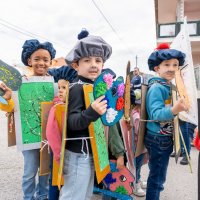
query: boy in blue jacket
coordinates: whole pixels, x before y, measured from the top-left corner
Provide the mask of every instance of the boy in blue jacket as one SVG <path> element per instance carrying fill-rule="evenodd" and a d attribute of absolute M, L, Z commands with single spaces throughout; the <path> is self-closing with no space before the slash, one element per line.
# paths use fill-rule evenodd
<path fill-rule="evenodd" d="M 148 60 L 149 69 L 156 72 L 157 76 L 149 80 L 149 87 L 147 92 L 146 101 L 146 108 L 148 116 L 147 125 L 146 127 L 147 129 L 144 142 L 149 154 L 149 174 L 147 184 L 146 200 L 159 200 L 160 196 L 160 192 L 164 189 L 163 185 L 166 179 L 167 170 L 169 159 L 169 157 L 173 150 L 173 120 L 175 115 L 182 111 L 186 111 L 187 109 L 185 102 L 183 98 L 179 99 L 172 107 L 171 86 L 171 81 L 175 76 L 175 72 L 178 68 L 184 64 L 185 54 L 180 51 L 173 49 L 169 49 L 169 44 L 161 44 L 150 56 Z"/>

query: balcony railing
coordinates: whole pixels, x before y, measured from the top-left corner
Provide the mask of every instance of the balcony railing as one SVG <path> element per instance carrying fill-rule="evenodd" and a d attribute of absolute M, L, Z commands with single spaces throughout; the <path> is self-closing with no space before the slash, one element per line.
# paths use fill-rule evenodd
<path fill-rule="evenodd" d="M 180 31 L 183 24 L 183 22 L 177 22 L 175 23 L 159 24 L 158 25 L 157 34 L 158 38 L 163 38 L 176 37 L 176 36 Z M 200 21 L 189 21 L 188 23 L 187 21 L 188 27 L 188 28 L 190 36 L 200 36 Z"/>

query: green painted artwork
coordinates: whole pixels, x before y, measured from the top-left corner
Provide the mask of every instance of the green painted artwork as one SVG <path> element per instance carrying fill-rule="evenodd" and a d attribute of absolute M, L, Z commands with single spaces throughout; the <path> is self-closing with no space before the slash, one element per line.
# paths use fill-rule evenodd
<path fill-rule="evenodd" d="M 22 82 L 22 77 L 19 71 L 15 68 L 7 64 L 1 60 L 0 61 L 0 81 L 2 81 L 10 88 L 14 91 L 18 90 Z M 0 96 L 3 96 L 5 92 L 1 89 L 0 90 Z"/>
<path fill-rule="evenodd" d="M 94 122 L 93 121 L 94 126 L 96 142 L 96 144 L 98 155 L 99 161 L 100 171 L 104 170 L 109 164 L 108 156 L 107 145 L 104 133 L 104 128 L 101 120 L 99 117 L 99 119 Z M 88 94 L 91 102 L 95 101 L 94 100 L 93 92 Z"/>
<path fill-rule="evenodd" d="M 52 82 L 31 82 L 29 83 L 24 83 L 22 84 L 18 93 L 19 104 L 20 110 L 21 125 L 22 133 L 22 143 L 25 144 L 29 144 L 39 142 L 41 141 L 41 102 L 48 102 L 53 100 L 54 96 L 54 87 Z"/>

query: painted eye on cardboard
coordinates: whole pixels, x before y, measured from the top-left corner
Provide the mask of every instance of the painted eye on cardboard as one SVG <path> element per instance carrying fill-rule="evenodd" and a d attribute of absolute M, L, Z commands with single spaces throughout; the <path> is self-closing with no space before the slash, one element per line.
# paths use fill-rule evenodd
<path fill-rule="evenodd" d="M 111 90 L 112 92 L 112 96 L 116 96 L 117 94 L 117 87 L 113 87 Z"/>
<path fill-rule="evenodd" d="M 122 174 L 119 178 L 121 182 L 125 182 L 127 180 L 125 176 L 123 175 Z"/>

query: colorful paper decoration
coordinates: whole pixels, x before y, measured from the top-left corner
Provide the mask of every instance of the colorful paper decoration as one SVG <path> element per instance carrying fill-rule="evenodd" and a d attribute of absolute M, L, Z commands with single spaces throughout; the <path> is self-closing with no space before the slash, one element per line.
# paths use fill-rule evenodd
<path fill-rule="evenodd" d="M 14 91 L 18 90 L 20 86 L 22 83 L 22 77 L 19 71 L 13 67 L 7 64 L 1 60 L 0 61 L 0 81 L 2 81 L 10 88 Z M 1 89 L 0 90 L 0 96 L 3 96 L 5 92 Z M 2 100 L 1 102 L 3 103 Z"/>
<path fill-rule="evenodd" d="M 100 118 L 94 122 L 90 123 L 89 127 L 89 131 L 91 139 L 90 138 L 92 150 L 94 162 L 95 169 L 96 173 L 97 181 L 99 184 L 108 173 L 109 173 L 110 169 L 108 157 L 108 153 L 106 139 L 104 133 L 104 128 Z M 83 85 L 84 95 L 86 107 L 87 109 L 94 100 L 93 91 L 93 86 L 91 85 Z"/>
<path fill-rule="evenodd" d="M 41 102 L 49 102 L 53 100 L 54 96 L 54 82 L 53 78 L 48 76 L 44 77 L 39 77 L 33 76 L 28 79 L 22 78 L 22 84 L 18 92 L 13 92 L 13 97 L 15 104 L 15 125 L 17 144 L 19 150 L 27 150 L 40 148 L 41 136 L 41 114 L 40 116 L 41 108 Z"/>
<path fill-rule="evenodd" d="M 104 125 L 108 126 L 112 126 L 120 120 L 123 115 L 124 111 L 124 85 L 124 81 L 123 77 L 118 77 L 114 82 L 113 75 L 107 72 L 104 72 L 95 80 L 94 85 L 94 98 L 96 99 L 101 96 L 104 95 L 108 105 L 107 110 L 105 114 L 101 116 L 101 119 Z"/>
<path fill-rule="evenodd" d="M 104 178 L 103 182 L 110 191 L 118 193 L 124 195 L 129 195 L 133 194 L 133 189 L 134 189 L 133 185 L 134 185 L 135 178 L 129 170 L 125 167 L 123 169 L 119 170 L 116 168 L 116 161 L 114 160 L 110 160 L 110 164 L 111 172 Z"/>

